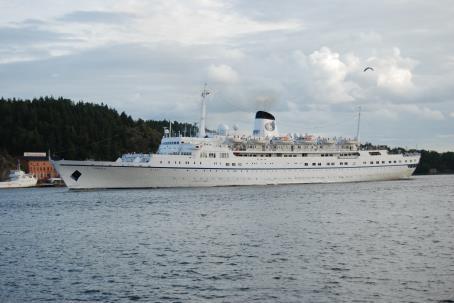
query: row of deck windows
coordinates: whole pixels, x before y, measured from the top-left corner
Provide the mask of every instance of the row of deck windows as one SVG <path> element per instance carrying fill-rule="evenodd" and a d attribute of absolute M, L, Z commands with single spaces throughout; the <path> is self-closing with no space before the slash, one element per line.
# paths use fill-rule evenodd
<path fill-rule="evenodd" d="M 265 163 L 251 162 L 252 163 L 247 162 L 246 165 L 274 165 L 274 162 Z M 233 163 L 235 162 L 230 163 L 226 162 L 224 166 L 242 166 L 242 163 Z M 402 160 L 396 161 L 398 160 L 393 160 L 392 162 L 391 160 L 387 162 L 390 164 L 402 163 Z M 322 166 L 322 163 L 318 162 L 314 162 L 310 164 L 312 165 L 310 166 Z M 334 166 L 337 164 L 334 162 L 328 162 L 324 165 L 330 166 Z M 369 164 L 372 165 L 376 164 L 380 164 L 380 161 L 370 161 Z M 345 166 L 350 164 L 347 162 L 338 162 L 340 163 L 337 165 Z M 220 162 L 214 162 L 213 165 L 221 165 L 224 163 Z M 176 164 L 181 164 L 181 161 L 173 161 L 175 165 Z M 185 161 L 185 163 L 183 164 L 189 165 L 191 161 Z M 309 166 L 309 163 L 305 162 L 303 166 Z M 367 165 L 367 161 L 363 161 L 363 165 Z M 294 164 L 296 165 L 301 164 L 301 165 L 304 163 L 300 163 L 296 162 Z M 386 164 L 386 161 L 381 161 L 381 164 Z M 167 161 L 168 164 L 171 164 L 172 161 Z M 196 165 L 197 161 L 194 161 L 193 164 Z M 353 162 L 352 165 L 356 165 L 356 162 Z M 408 162 L 412 162 L 414 161 L 412 160 L 408 160 Z M 407 159 L 403 162 L 407 163 Z M 160 164 L 164 163 L 160 160 Z M 285 164 L 289 165 L 292 163 L 287 163 Z M 202 162 L 199 162 L 200 165 L 202 165 Z M 415 160 L 414 160 L 415 163 L 417 161 Z"/>
<path fill-rule="evenodd" d="M 309 155 L 306 153 L 301 153 L 285 154 L 279 153 L 273 154 L 267 153 L 263 154 L 251 153 L 239 153 L 235 155 L 241 157 L 293 157 L 306 157 Z M 358 153 L 342 153 L 337 155 L 331 153 L 329 154 L 318 154 L 320 155 L 315 154 L 311 154 L 311 156 L 330 157 L 334 157 L 339 156 L 343 157 L 348 156 L 352 157 L 353 156 L 360 156 L 360 154 Z"/>

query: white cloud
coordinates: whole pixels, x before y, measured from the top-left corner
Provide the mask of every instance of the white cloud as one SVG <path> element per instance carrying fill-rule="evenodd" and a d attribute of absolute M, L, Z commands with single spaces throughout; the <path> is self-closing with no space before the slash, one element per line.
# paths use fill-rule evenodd
<path fill-rule="evenodd" d="M 387 69 L 379 73 L 377 80 L 377 85 L 380 87 L 384 87 L 399 92 L 405 92 L 405 90 L 413 87 L 412 78 L 412 74 L 410 70 L 393 66 L 389 66 Z"/>
<path fill-rule="evenodd" d="M 218 82 L 226 84 L 233 84 L 237 82 L 239 78 L 237 72 L 230 66 L 225 64 L 222 64 L 218 65 L 210 65 L 208 68 L 208 75 L 210 79 L 216 82 Z"/>
<path fill-rule="evenodd" d="M 414 114 L 423 118 L 431 120 L 443 120 L 444 116 L 442 112 L 437 110 L 434 110 L 424 106 L 420 107 L 415 105 L 408 105 L 401 111 L 405 111 L 411 114 Z"/>
<path fill-rule="evenodd" d="M 400 142 L 421 139 L 421 145 L 437 133 L 451 133 L 454 128 L 453 73 L 454 56 L 452 39 L 454 28 L 443 26 L 451 21 L 454 6 L 418 1 L 410 4 L 406 1 L 364 3 L 358 0 L 348 2 L 310 3 L 311 10 L 303 10 L 304 1 L 290 0 L 284 4 L 260 1 L 194 0 L 120 0 L 38 1 L 18 0 L 0 3 L 0 65 L 0 82 L 0 90 L 5 97 L 30 97 L 51 94 L 90 101 L 103 102 L 141 118 L 170 118 L 188 121 L 197 121 L 200 84 L 207 81 L 212 92 L 212 101 L 208 107 L 214 126 L 220 121 L 235 121 L 243 111 L 245 124 L 249 127 L 251 114 L 260 107 L 269 110 L 281 118 L 281 130 L 306 129 L 309 125 L 314 132 L 320 124 L 338 124 L 344 119 L 353 124 L 351 114 L 361 104 L 364 110 L 365 130 L 376 119 L 374 128 L 388 138 L 395 136 Z M 365 66 L 373 66 L 375 71 L 362 72 Z M 412 128 L 411 136 L 403 131 L 407 126 Z M 351 133 L 345 126 L 339 133 Z M 344 11 L 342 16 L 334 12 Z"/>
<path fill-rule="evenodd" d="M 393 48 L 393 55 L 382 58 L 369 58 L 367 61 L 374 66 L 375 71 L 377 74 L 377 86 L 388 89 L 395 93 L 404 94 L 413 89 L 414 87 L 412 70 L 416 66 L 417 62 L 414 60 L 409 58 L 405 58 L 401 56 L 399 48 Z"/>
<path fill-rule="evenodd" d="M 239 60 L 245 58 L 246 55 L 240 49 L 236 49 L 235 48 L 231 49 L 223 49 L 220 53 L 221 56 L 227 59 Z"/>
<path fill-rule="evenodd" d="M 346 56 L 345 62 L 341 60 L 341 55 L 327 47 L 323 47 L 307 56 L 302 51 L 297 51 L 292 54 L 294 58 L 303 70 L 309 76 L 305 78 L 306 86 L 312 90 L 312 97 L 320 102 L 333 103 L 340 103 L 355 101 L 355 90 L 359 90 L 359 86 L 355 83 L 346 79 L 347 75 L 358 68 L 359 64 L 359 59 L 352 54 Z"/>
<path fill-rule="evenodd" d="M 300 30 L 303 29 L 301 21 L 291 20 L 273 21 L 257 20 L 241 15 L 224 2 L 218 1 L 179 1 L 165 0 L 144 5 L 133 13 L 143 17 L 138 21 L 138 29 L 142 36 L 147 41 L 154 41 L 171 40 L 186 44 L 204 44 L 225 41 L 225 39 L 236 37 L 242 35 L 273 31 L 286 31 Z"/>
<path fill-rule="evenodd" d="M 437 137 L 443 139 L 454 139 L 454 134 L 438 134 Z"/>
<path fill-rule="evenodd" d="M 44 32 L 59 35 L 59 39 L 50 39 L 44 43 L 39 43 L 32 39 L 22 42 L 20 46 L 22 50 L 28 50 L 32 52 L 37 48 L 53 50 L 39 56 L 17 56 L 13 51 L 2 56 L 2 62 L 13 62 L 33 58 L 42 59 L 48 57 L 74 53 L 111 44 L 139 43 L 153 47 L 156 43 L 172 42 L 187 45 L 205 45 L 222 44 L 231 39 L 247 35 L 277 31 L 294 31 L 301 30 L 303 26 L 301 21 L 289 19 L 269 21 L 265 20 L 259 20 L 240 14 L 230 5 L 223 1 L 201 0 L 184 1 L 168 0 L 146 1 L 133 0 L 129 1 L 115 1 L 111 4 L 102 1 L 82 2 L 76 9 L 71 5 L 57 5 L 51 1 L 36 7 L 33 11 L 19 12 L 12 6 L 8 8 L 25 22 L 14 22 L 13 27 L 19 32 L 14 36 L 20 36 L 22 30 L 29 30 L 29 18 L 35 18 L 39 11 L 46 17 L 45 21 L 41 20 L 33 24 L 33 28 Z M 232 59 L 240 59 L 245 56 L 239 49 L 232 48 L 225 51 L 224 55 Z M 51 13 L 42 11 L 43 7 L 55 7 Z M 9 45 L 4 43 L 0 47 L 0 51 L 10 49 Z M 12 23 L 6 23 L 10 28 Z"/>
<path fill-rule="evenodd" d="M 386 104 L 378 104 L 374 106 L 376 113 L 385 117 L 393 119 L 398 119 L 401 114 L 404 114 L 416 116 L 416 117 L 428 120 L 443 120 L 445 117 L 441 111 L 432 109 L 426 106 L 420 106 L 413 104 L 393 104 L 390 103 Z"/>

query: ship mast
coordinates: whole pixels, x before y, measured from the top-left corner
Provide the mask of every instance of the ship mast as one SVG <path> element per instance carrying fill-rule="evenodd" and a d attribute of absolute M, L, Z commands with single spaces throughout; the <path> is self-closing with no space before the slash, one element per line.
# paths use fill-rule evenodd
<path fill-rule="evenodd" d="M 201 95 L 202 96 L 201 109 L 201 113 L 199 129 L 199 136 L 200 138 L 204 138 L 206 135 L 205 131 L 206 111 L 206 96 L 207 96 L 211 93 L 205 89 L 207 85 L 205 82 L 204 88 Z"/>
<path fill-rule="evenodd" d="M 359 145 L 360 126 L 361 114 L 361 106 L 359 106 L 358 111 L 358 116 L 357 127 L 356 138 L 355 138 Z"/>

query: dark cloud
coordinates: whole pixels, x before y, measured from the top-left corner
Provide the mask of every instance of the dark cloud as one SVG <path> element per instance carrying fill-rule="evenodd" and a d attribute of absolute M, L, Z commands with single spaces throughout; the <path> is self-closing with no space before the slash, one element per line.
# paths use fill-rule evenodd
<path fill-rule="evenodd" d="M 66 35 L 52 31 L 44 30 L 31 26 L 23 26 L 19 27 L 0 27 L 0 39 L 1 43 L 0 48 L 9 45 L 29 45 L 34 43 L 51 42 L 68 39 Z"/>
<path fill-rule="evenodd" d="M 88 23 L 108 23 L 112 24 L 117 23 L 124 23 L 130 21 L 136 17 L 132 14 L 118 12 L 98 11 L 74 11 L 63 16 L 57 19 L 60 21 L 65 22 Z"/>

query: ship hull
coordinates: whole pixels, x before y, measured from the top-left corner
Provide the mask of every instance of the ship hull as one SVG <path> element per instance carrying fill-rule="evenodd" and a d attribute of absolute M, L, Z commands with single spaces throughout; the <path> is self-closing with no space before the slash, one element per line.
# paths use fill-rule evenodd
<path fill-rule="evenodd" d="M 415 167 L 410 165 L 391 165 L 371 166 L 303 168 L 296 167 L 290 168 L 224 168 L 202 167 L 161 167 L 148 164 L 138 165 L 121 165 L 115 162 L 69 161 L 54 161 L 55 168 L 70 189 L 97 189 L 120 188 L 150 188 L 173 187 L 202 187 L 279 184 L 335 183 L 340 182 L 355 182 L 389 180 L 408 178 L 413 174 Z"/>

